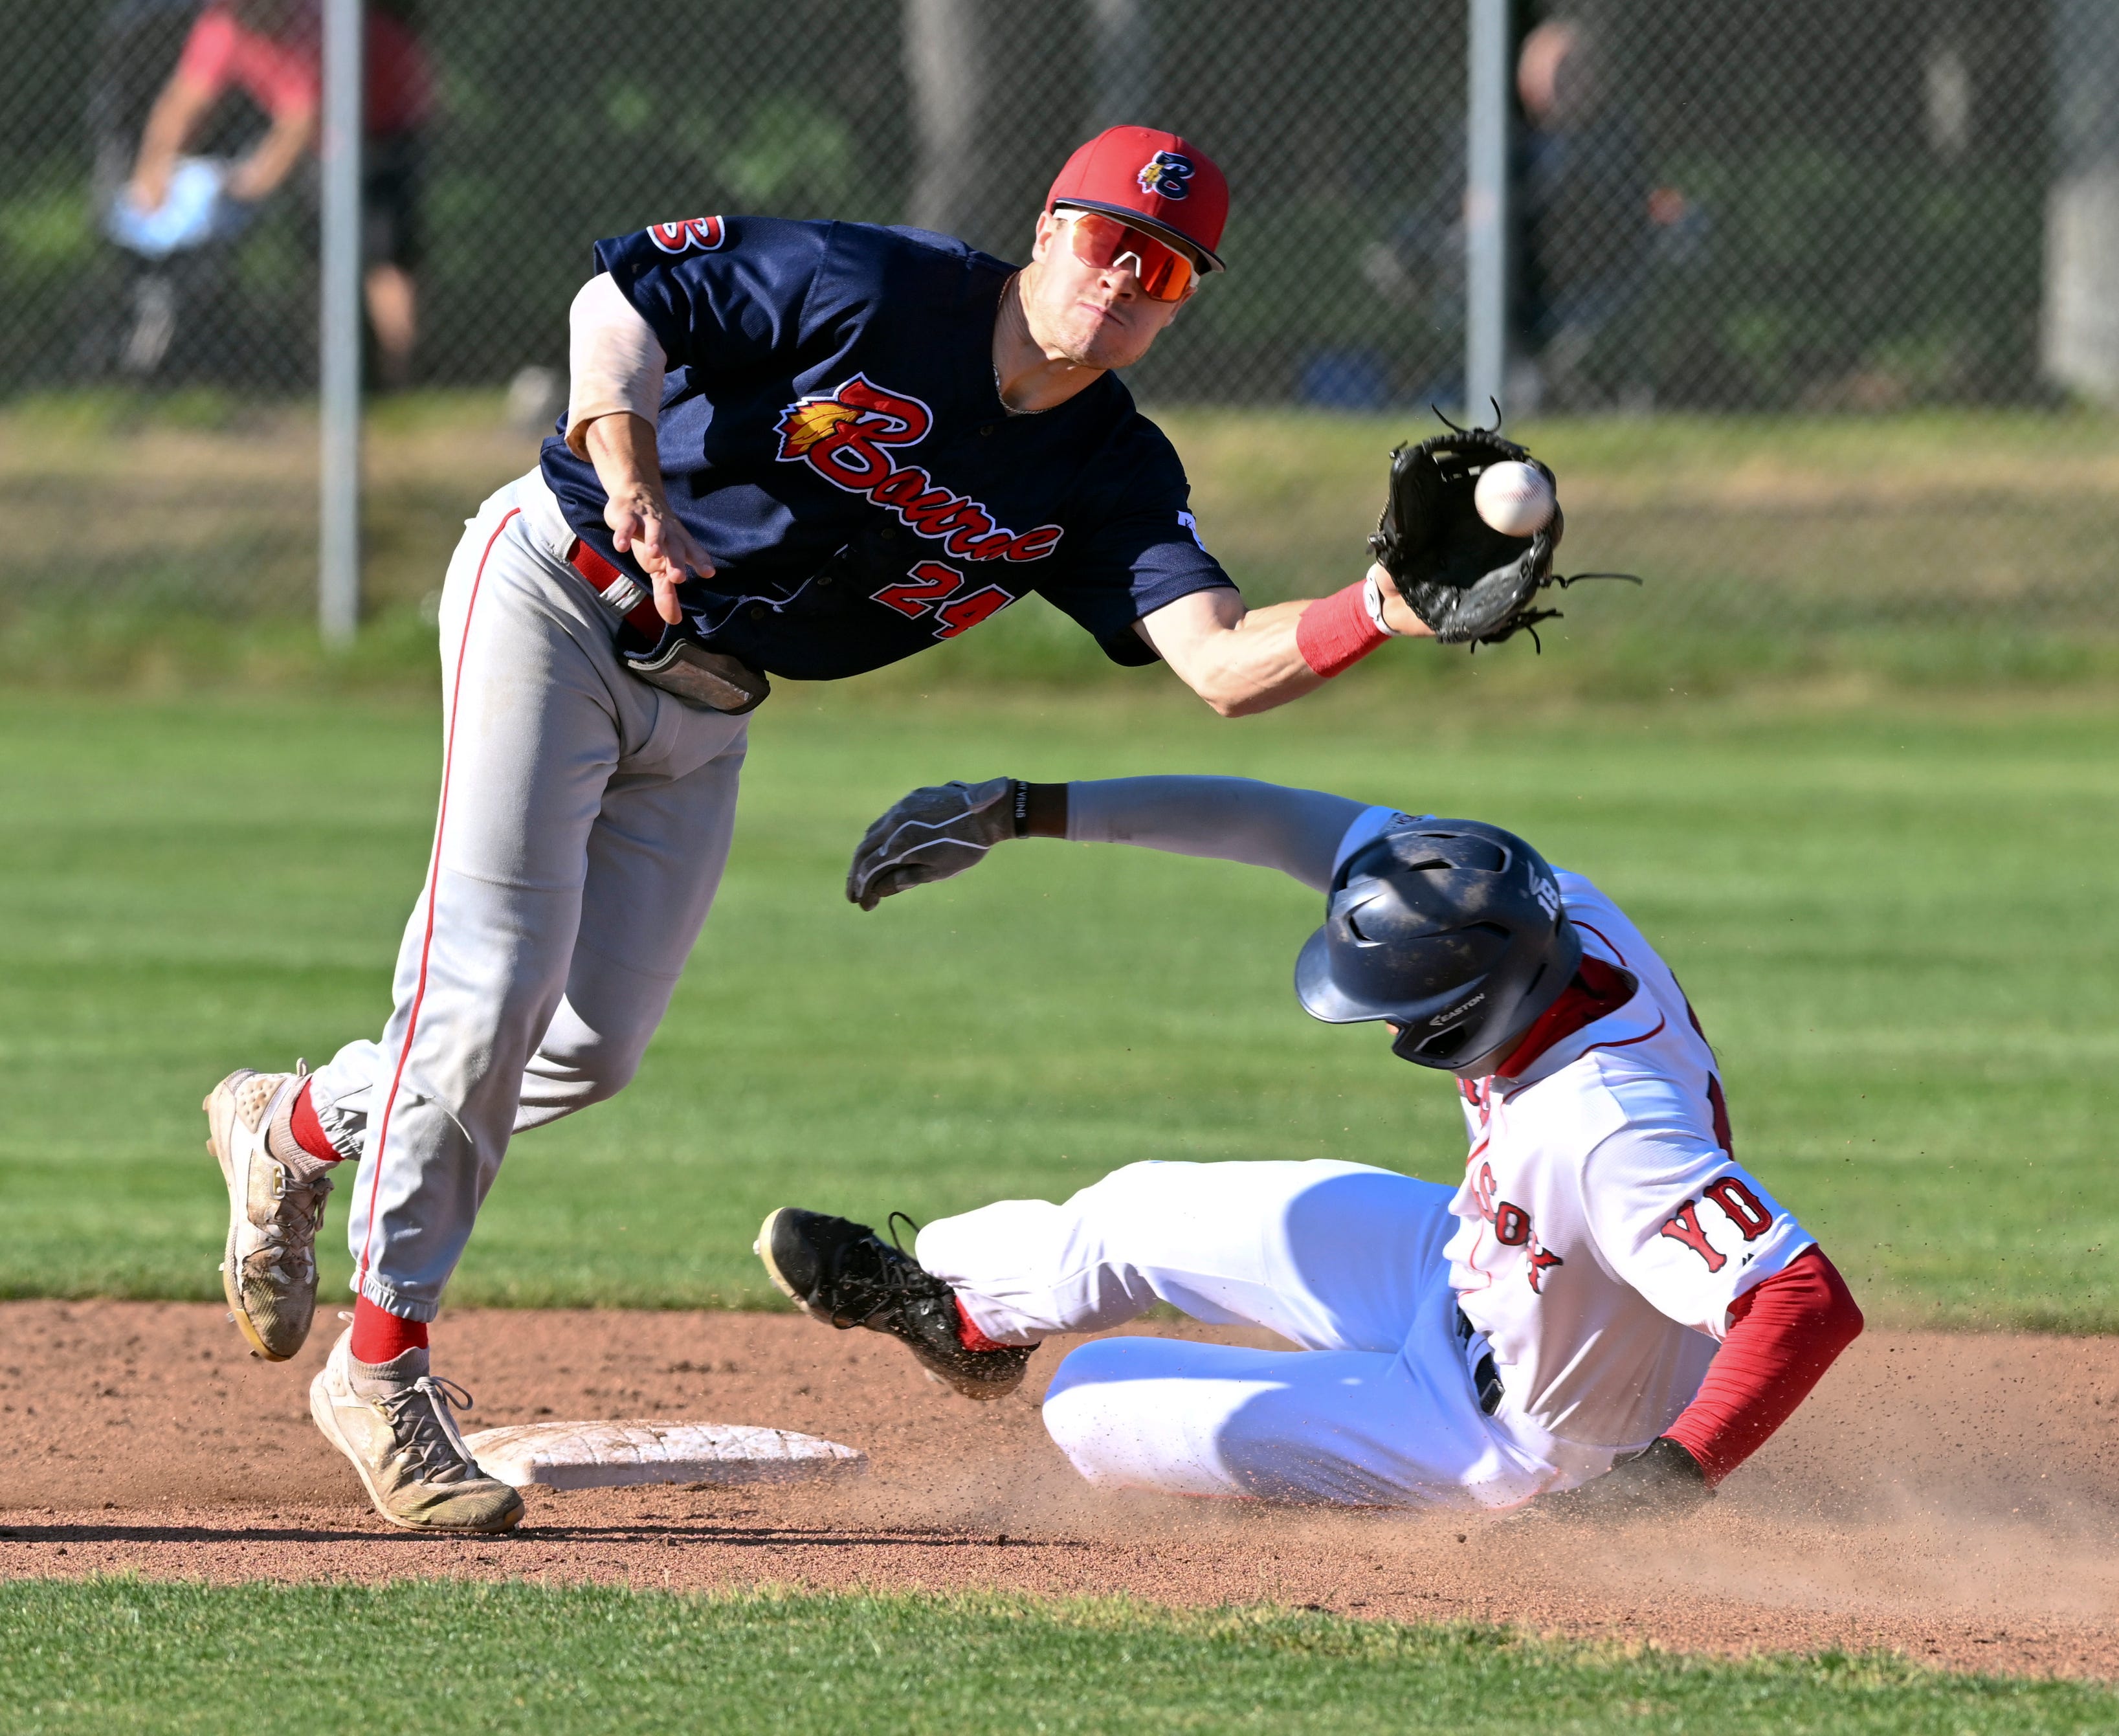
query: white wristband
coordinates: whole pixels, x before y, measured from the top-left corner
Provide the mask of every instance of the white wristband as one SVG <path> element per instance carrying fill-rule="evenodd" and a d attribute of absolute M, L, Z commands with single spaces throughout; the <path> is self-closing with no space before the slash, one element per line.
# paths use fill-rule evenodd
<path fill-rule="evenodd" d="M 1363 583 L 1363 599 L 1370 620 L 1379 632 L 1392 637 L 1407 636 L 1388 624 L 1384 611 L 1384 602 L 1379 582 L 1372 569 L 1365 577 Z"/>

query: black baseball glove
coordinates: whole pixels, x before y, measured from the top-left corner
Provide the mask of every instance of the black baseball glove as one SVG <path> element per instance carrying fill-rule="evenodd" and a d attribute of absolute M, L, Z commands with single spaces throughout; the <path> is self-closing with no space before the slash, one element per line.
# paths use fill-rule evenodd
<path fill-rule="evenodd" d="M 1478 477 L 1488 466 L 1505 462 L 1528 462 L 1553 481 L 1553 471 L 1523 448 L 1491 430 L 1450 426 L 1447 433 L 1393 451 L 1388 499 L 1370 548 L 1407 603 L 1442 643 L 1499 643 L 1517 633 L 1559 615 L 1533 606 L 1545 586 L 1572 583 L 1552 574 L 1553 559 L 1565 526 L 1557 504 L 1548 526 L 1529 537 L 1505 536 L 1485 523 L 1477 511 L 1473 496 Z"/>
<path fill-rule="evenodd" d="M 1602 1523 L 1687 1512 L 1714 1497 L 1701 1466 L 1686 1449 L 1672 1437 L 1660 1437 L 1644 1451 L 1618 1460 L 1606 1474 L 1572 1489 L 1539 1495 L 1528 1503 L 1526 1511 L 1532 1514 Z"/>

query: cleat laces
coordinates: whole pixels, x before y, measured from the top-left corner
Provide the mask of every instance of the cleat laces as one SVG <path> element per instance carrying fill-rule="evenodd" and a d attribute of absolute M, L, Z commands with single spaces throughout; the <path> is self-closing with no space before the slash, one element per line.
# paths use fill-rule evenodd
<path fill-rule="evenodd" d="M 896 1226 L 902 1218 L 916 1236 L 918 1226 L 906 1213 L 893 1212 L 885 1222 L 893 1238 L 889 1245 L 869 1233 L 845 1244 L 838 1250 L 828 1288 L 834 1302 L 831 1324 L 842 1329 L 863 1325 L 884 1316 L 902 1311 L 905 1304 L 933 1300 L 946 1288 L 916 1263 Z"/>
<path fill-rule="evenodd" d="M 396 1456 L 412 1469 L 420 1482 L 438 1484 L 457 1483 L 481 1474 L 455 1424 L 453 1410 L 473 1409 L 471 1396 L 459 1384 L 429 1373 L 420 1376 L 406 1386 L 370 1400 L 387 1417 L 396 1443 Z"/>
<path fill-rule="evenodd" d="M 272 1274 L 285 1265 L 306 1281 L 314 1272 L 313 1244 L 321 1224 L 326 1201 L 334 1186 L 327 1171 L 320 1171 L 307 1181 L 290 1181 L 289 1168 L 274 1159 L 274 1199 L 278 1209 L 263 1226 L 253 1225 L 259 1242 L 243 1262 L 253 1273 Z"/>

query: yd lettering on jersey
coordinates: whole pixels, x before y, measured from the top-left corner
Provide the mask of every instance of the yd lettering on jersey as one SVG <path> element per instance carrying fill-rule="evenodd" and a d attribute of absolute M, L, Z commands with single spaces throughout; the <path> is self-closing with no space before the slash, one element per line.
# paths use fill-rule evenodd
<path fill-rule="evenodd" d="M 1718 1273 L 1727 1263 L 1727 1256 L 1715 1246 L 1699 1214 L 1700 1205 L 1710 1202 L 1719 1209 L 1721 1217 L 1738 1231 L 1746 1243 L 1755 1241 L 1773 1226 L 1774 1214 L 1741 1180 L 1733 1176 L 1724 1177 L 1709 1185 L 1697 1199 L 1686 1200 L 1662 1225 L 1659 1233 L 1694 1251 L 1705 1264 L 1709 1273 Z"/>

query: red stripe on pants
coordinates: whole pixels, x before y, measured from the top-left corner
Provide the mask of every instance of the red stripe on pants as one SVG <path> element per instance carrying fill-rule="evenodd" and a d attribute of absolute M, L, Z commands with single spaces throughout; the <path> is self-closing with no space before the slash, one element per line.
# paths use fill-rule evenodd
<path fill-rule="evenodd" d="M 376 1218 L 376 1203 L 391 1116 L 415 1033 L 427 983 L 429 957 L 434 936 L 440 858 L 446 823 L 461 678 L 469 634 L 485 565 L 495 545 L 520 508 L 510 508 L 483 550 L 467 605 L 457 668 L 452 685 L 443 782 L 426 892 L 428 910 L 417 980 L 406 1031 L 378 1126 L 368 1211 L 369 1216 L 356 1274 L 356 1292 L 364 1285 Z"/>

